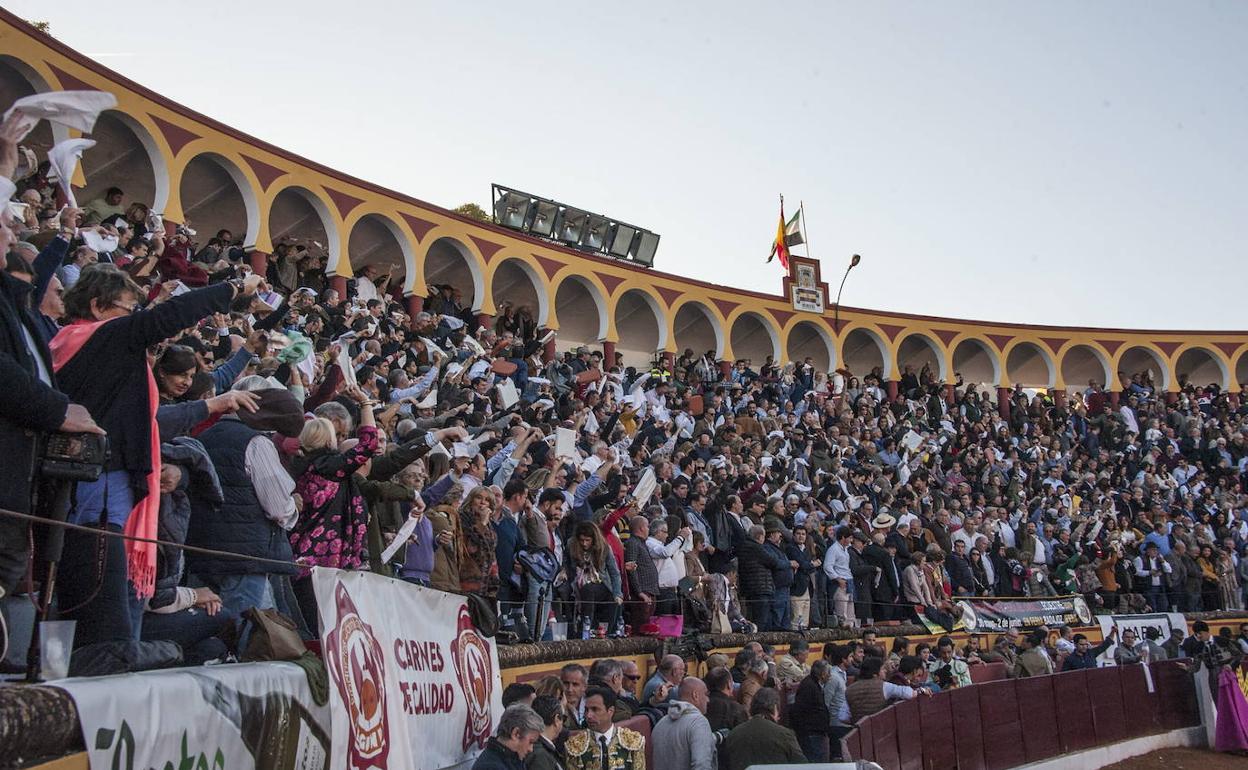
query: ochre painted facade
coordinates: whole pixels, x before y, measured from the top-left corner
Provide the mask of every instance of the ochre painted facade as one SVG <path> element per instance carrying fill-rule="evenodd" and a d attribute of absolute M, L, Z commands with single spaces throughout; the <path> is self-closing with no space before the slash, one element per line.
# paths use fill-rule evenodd
<path fill-rule="evenodd" d="M 823 314 L 797 313 L 785 296 L 729 288 L 576 252 L 463 217 L 447 210 L 342 174 L 243 134 L 162 97 L 84 57 L 0 9 L 0 64 L 23 76 L 34 89 L 102 89 L 117 95 L 119 117 L 147 151 L 155 177 L 155 207 L 170 223 L 183 221 L 182 178 L 192 160 L 208 156 L 234 178 L 247 208 L 246 244 L 263 253 L 273 249 L 269 215 L 280 192 L 293 189 L 316 213 L 327 237 L 328 269 L 340 277 L 353 274 L 349 243 L 353 228 L 365 218 L 378 222 L 400 242 L 404 296 L 425 296 L 427 259 L 437 243 L 463 258 L 464 294 L 483 315 L 496 313 L 496 278 L 505 266 L 519 267 L 539 299 L 539 323 L 556 330 L 573 311 L 560 318 L 560 290 L 592 320 L 583 341 L 635 349 L 645 346 L 622 339 L 616 313 L 626 293 L 645 298 L 640 306 L 653 313 L 658 342 L 653 349 L 666 352 L 713 347 L 721 360 L 744 355 L 732 345 L 740 324 L 750 327 L 753 350 L 785 360 L 810 355 L 830 366 L 851 364 L 850 349 L 867 350 L 867 364 L 851 367 L 860 376 L 872 365 L 881 365 L 888 380 L 898 378 L 903 367 L 929 363 L 941 380 L 951 381 L 970 355 L 980 361 L 978 382 L 1000 388 L 1018 384 L 1040 388 L 1081 389 L 1093 378 L 1115 392 L 1123 386 L 1117 373 L 1153 369 L 1158 387 L 1175 393 L 1181 377 L 1199 369 L 1198 384 L 1215 382 L 1235 394 L 1248 376 L 1248 331 L 1177 332 L 1054 327 L 929 317 L 848 307 L 839 309 L 840 328 L 834 328 L 832 307 Z M 695 310 L 706 346 L 683 342 L 676 315 L 685 305 Z M 1018 355 L 1032 363 L 1026 376 L 1008 366 Z"/>

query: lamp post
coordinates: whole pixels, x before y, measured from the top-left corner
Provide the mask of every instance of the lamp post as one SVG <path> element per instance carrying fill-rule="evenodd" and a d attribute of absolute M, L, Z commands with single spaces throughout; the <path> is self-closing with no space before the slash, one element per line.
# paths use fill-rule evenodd
<path fill-rule="evenodd" d="M 842 292 L 849 273 L 852 269 L 858 265 L 862 257 L 858 254 L 853 254 L 850 262 L 844 274 L 838 290 L 836 301 L 834 307 L 834 327 L 835 331 L 839 336 L 839 308 Z"/>

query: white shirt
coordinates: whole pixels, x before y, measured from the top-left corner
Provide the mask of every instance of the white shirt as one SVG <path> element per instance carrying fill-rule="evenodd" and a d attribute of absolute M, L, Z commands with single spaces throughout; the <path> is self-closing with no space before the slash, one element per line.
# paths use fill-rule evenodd
<path fill-rule="evenodd" d="M 646 545 L 654 561 L 658 574 L 658 585 L 662 588 L 675 588 L 681 579 L 686 576 L 685 561 L 679 554 L 692 551 L 692 541 L 677 535 L 671 542 L 665 545 L 653 537 L 647 538 Z"/>
<path fill-rule="evenodd" d="M 825 573 L 829 579 L 842 579 L 848 581 L 853 579 L 850 571 L 848 549 L 838 542 L 833 542 L 826 552 L 824 567 Z"/>
<path fill-rule="evenodd" d="M 267 517 L 285 530 L 293 528 L 299 516 L 293 498 L 295 483 L 282 465 L 276 447 L 268 436 L 260 435 L 252 438 L 247 445 L 245 452 L 245 472 L 251 480 L 258 500 Z M 237 419 L 232 416 L 223 419 Z"/>
<path fill-rule="evenodd" d="M 366 301 L 379 298 L 376 286 L 366 278 L 362 276 L 355 279 L 356 291 L 356 296 L 358 300 Z"/>

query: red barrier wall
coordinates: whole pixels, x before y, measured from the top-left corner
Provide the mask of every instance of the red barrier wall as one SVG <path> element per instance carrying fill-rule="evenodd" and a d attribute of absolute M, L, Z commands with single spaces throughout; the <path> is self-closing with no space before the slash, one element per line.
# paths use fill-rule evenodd
<path fill-rule="evenodd" d="M 945 770 L 997 770 L 1154 733 L 1200 724 L 1193 677 L 1171 661 L 1150 664 L 1154 688 L 1150 694 L 1143 666 L 1110 667 L 1031 678 L 988 682 L 899 703 L 860 721 L 841 743 L 847 759 L 867 759 L 889 768 Z"/>

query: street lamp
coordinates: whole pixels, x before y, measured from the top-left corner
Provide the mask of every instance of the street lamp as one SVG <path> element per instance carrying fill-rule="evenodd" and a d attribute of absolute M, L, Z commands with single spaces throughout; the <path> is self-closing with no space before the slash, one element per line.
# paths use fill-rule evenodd
<path fill-rule="evenodd" d="M 858 254 L 853 254 L 850 262 L 845 272 L 839 287 L 835 305 L 834 306 L 834 328 L 836 333 L 839 334 L 839 308 L 841 297 L 846 280 L 850 271 L 860 263 L 862 257 Z"/>

